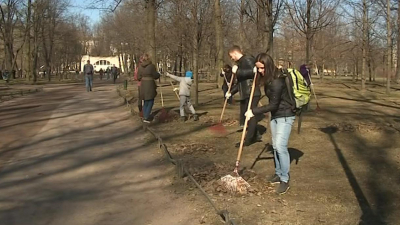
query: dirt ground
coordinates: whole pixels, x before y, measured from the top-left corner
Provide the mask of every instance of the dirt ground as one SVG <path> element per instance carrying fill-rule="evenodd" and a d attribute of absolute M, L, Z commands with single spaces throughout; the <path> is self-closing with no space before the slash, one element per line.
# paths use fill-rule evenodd
<path fill-rule="evenodd" d="M 174 167 L 160 157 L 156 141 L 143 132 L 141 123 L 133 120 L 120 98 L 116 94 L 115 87 L 110 80 L 106 81 L 95 80 L 93 92 L 86 92 L 83 83 L 69 84 L 46 84 L 43 91 L 0 103 L 0 225 L 103 225 L 117 224 L 122 225 L 147 225 L 172 224 L 177 225 L 200 224 L 212 217 L 208 212 L 209 208 L 202 199 L 192 195 L 183 195 L 184 188 L 180 191 L 174 188 Z"/>
<path fill-rule="evenodd" d="M 400 114 L 400 86 L 393 86 L 391 96 L 386 95 L 383 83 L 368 83 L 366 92 L 359 91 L 359 85 L 348 80 L 336 80 L 326 79 L 314 81 L 321 110 L 317 111 L 314 97 L 311 101 L 310 110 L 304 114 L 301 130 L 301 135 L 297 133 L 297 117 L 293 128 L 289 143 L 289 149 L 291 157 L 290 189 L 287 194 L 281 196 L 275 195 L 275 187 L 268 184 L 265 179 L 274 173 L 273 155 L 269 147 L 270 135 L 268 120 L 264 119 L 259 124 L 264 132 L 263 141 L 244 148 L 241 164 L 242 176 L 250 183 L 251 188 L 248 194 L 241 196 L 229 194 L 220 184 L 219 180 L 222 176 L 232 173 L 238 149 L 233 145 L 240 140 L 241 133 L 237 132 L 238 126 L 238 103 L 227 107 L 224 121 L 225 133 L 216 133 L 211 127 L 218 121 L 223 102 L 222 90 L 215 88 L 215 84 L 200 84 L 199 104 L 196 108 L 201 120 L 196 123 L 191 119 L 183 123 L 177 120 L 179 103 L 167 79 L 160 86 L 154 109 L 155 119 L 151 125 L 161 136 L 175 157 L 183 160 L 186 166 L 220 208 L 227 208 L 239 224 L 397 224 L 400 219 Z M 199 193 L 189 180 L 176 178 L 174 187 L 187 195 Z M 163 92 L 165 108 L 169 112 L 171 120 L 163 123 L 157 122 L 161 107 L 160 92 Z M 137 97 L 136 83 L 131 83 L 127 91 L 122 91 L 134 105 Z M 205 224 L 219 224 L 218 218 L 212 217 Z M 263 97 L 262 104 L 266 104 L 267 100 Z"/>

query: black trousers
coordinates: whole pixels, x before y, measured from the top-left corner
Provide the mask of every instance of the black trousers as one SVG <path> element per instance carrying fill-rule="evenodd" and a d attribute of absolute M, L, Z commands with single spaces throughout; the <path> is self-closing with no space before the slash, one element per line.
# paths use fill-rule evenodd
<path fill-rule="evenodd" d="M 255 115 L 254 117 L 251 118 L 248 123 L 246 136 L 245 139 L 247 141 L 255 140 L 257 137 L 257 124 L 258 120 Z M 249 98 L 245 99 L 240 101 L 240 125 L 244 125 L 245 119 L 245 114 L 247 110 L 249 101 Z M 251 108 L 252 109 L 257 107 L 260 99 L 260 96 L 254 96 L 253 99 L 252 103 Z"/>

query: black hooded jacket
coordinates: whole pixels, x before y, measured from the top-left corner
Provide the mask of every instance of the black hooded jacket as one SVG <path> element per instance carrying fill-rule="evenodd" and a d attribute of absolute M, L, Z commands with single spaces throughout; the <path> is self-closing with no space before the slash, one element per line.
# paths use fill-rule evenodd
<path fill-rule="evenodd" d="M 269 83 L 264 83 L 264 89 L 265 93 L 269 100 L 269 104 L 261 107 L 253 108 L 253 114 L 260 114 L 264 113 L 271 112 L 271 119 L 275 119 L 275 118 L 295 116 L 295 111 L 293 105 L 293 101 L 290 99 L 294 99 L 292 94 L 288 90 L 285 80 L 287 76 L 281 75 L 281 76 L 273 80 Z"/>
<path fill-rule="evenodd" d="M 251 90 L 254 77 L 254 73 L 253 71 L 255 64 L 255 59 L 251 56 L 247 56 L 245 55 L 240 58 L 237 62 L 238 69 L 236 73 L 237 84 L 236 85 L 232 87 L 231 94 L 233 95 L 238 92 L 239 92 L 240 96 L 240 100 L 242 100 L 246 99 L 250 97 Z M 259 87 L 257 84 L 254 94 L 254 96 L 261 96 L 261 92 Z"/>

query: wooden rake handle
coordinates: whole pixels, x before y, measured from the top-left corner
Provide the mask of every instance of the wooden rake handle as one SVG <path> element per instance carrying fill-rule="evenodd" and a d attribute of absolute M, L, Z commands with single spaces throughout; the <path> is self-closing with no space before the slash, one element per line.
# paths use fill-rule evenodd
<path fill-rule="evenodd" d="M 228 99 L 229 98 L 225 98 L 224 104 L 221 114 L 220 118 L 219 123 L 221 123 L 223 118 L 227 103 Z M 232 74 L 231 79 L 229 84 L 227 93 L 231 93 L 230 92 L 233 82 L 234 76 L 236 74 Z M 226 78 L 224 74 L 225 79 L 226 81 Z"/>
<path fill-rule="evenodd" d="M 242 133 L 242 135 L 239 148 L 236 162 L 236 166 L 234 172 L 238 173 L 237 172 L 237 171 L 241 157 L 242 152 L 247 128 L 249 119 L 250 118 L 246 117 Z M 251 92 L 249 101 L 248 105 L 247 110 L 250 110 L 251 108 L 252 103 L 255 90 L 256 86 L 257 72 L 256 70 L 254 77 Z"/>
<path fill-rule="evenodd" d="M 175 90 L 174 92 L 177 97 L 179 101 L 180 99 L 180 98 L 177 92 Z M 173 88 L 174 90 L 175 88 L 175 87 L 172 82 L 171 80 L 170 83 Z"/>

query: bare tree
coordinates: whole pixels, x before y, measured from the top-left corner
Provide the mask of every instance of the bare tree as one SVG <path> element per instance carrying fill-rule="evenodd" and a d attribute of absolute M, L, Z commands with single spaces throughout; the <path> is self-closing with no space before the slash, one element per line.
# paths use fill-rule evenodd
<path fill-rule="evenodd" d="M 216 75 L 220 73 L 220 70 L 223 66 L 224 51 L 223 40 L 223 34 L 222 36 L 223 29 L 222 24 L 220 0 L 214 0 L 214 17 L 215 35 L 217 55 L 217 63 L 215 71 Z M 222 86 L 223 79 L 222 78 L 218 76 L 219 78 L 218 83 L 218 87 Z"/>
<path fill-rule="evenodd" d="M 400 79 L 400 0 L 398 0 L 397 15 L 397 68 L 396 75 L 395 79 L 396 83 L 399 83 Z"/>
<path fill-rule="evenodd" d="M 296 30 L 304 35 L 306 39 L 306 62 L 311 64 L 312 60 L 311 50 L 313 43 L 313 39 L 316 33 L 322 29 L 330 25 L 334 18 L 335 14 L 335 10 L 338 4 L 338 0 L 309 0 L 301 1 L 297 0 L 293 0 L 286 4 L 289 14 L 292 20 Z"/>

